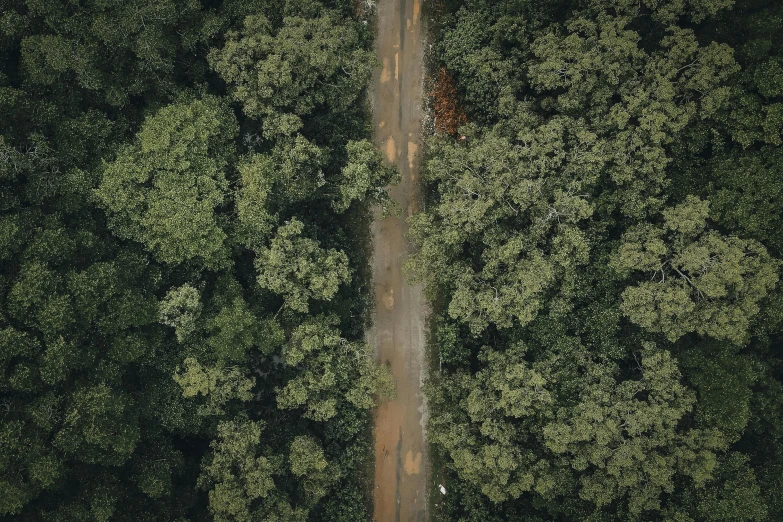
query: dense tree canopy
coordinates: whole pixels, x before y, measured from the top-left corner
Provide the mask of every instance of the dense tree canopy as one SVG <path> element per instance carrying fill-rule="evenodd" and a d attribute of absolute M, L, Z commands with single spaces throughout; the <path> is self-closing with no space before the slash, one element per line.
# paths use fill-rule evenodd
<path fill-rule="evenodd" d="M 355 3 L 347 0 L 143 0 L 109 1 L 0 0 L 0 519 L 17 520 L 346 522 L 368 519 L 367 465 L 372 407 L 395 392 L 388 369 L 375 363 L 364 338 L 370 291 L 367 240 L 370 204 L 395 209 L 384 188 L 399 177 L 371 142 L 365 92 L 375 66 L 371 26 L 355 18 Z M 433 371 L 426 385 L 434 471 L 449 493 L 431 506 L 437 520 L 771 522 L 783 519 L 783 295 L 780 288 L 783 230 L 783 3 L 767 0 L 446 0 L 431 7 L 432 73 L 444 79 L 454 123 L 468 123 L 429 138 L 423 170 L 426 209 L 410 219 L 410 237 L 420 245 L 408 266 L 432 300 Z"/>
<path fill-rule="evenodd" d="M 270 125 L 264 126 L 267 133 L 283 132 L 290 126 L 294 131 L 299 117 L 311 114 L 315 109 L 325 106 L 330 110 L 339 113 L 356 101 L 368 82 L 375 60 L 373 52 L 360 47 L 360 37 L 356 27 L 330 12 L 316 8 L 322 14 L 311 18 L 297 16 L 285 17 L 281 26 L 275 29 L 266 16 L 247 16 L 241 30 L 229 33 L 224 48 L 210 52 L 209 58 L 213 67 L 232 88 L 232 97 L 241 103 L 245 113 L 252 117 L 271 117 Z"/>
<path fill-rule="evenodd" d="M 434 64 L 455 79 L 458 95 L 471 123 L 460 128 L 461 140 L 437 133 L 430 139 L 425 166 L 426 211 L 412 218 L 411 234 L 421 248 L 409 265 L 436 305 L 432 338 L 441 362 L 426 388 L 432 413 L 428 432 L 449 492 L 435 510 L 443 520 L 584 520 L 773 521 L 783 516 L 779 478 L 783 456 L 781 383 L 780 240 L 779 155 L 783 10 L 778 3 L 761 0 L 676 1 L 528 0 L 445 2 L 434 13 Z"/>
<path fill-rule="evenodd" d="M 385 199 L 384 186 L 396 177 L 369 144 L 368 112 L 362 101 L 373 65 L 372 34 L 353 15 L 352 2 L 315 0 L 77 2 L 0 0 L 0 475 L 0 517 L 4 520 L 198 520 L 333 521 L 336 510 L 347 520 L 366 520 L 368 503 L 363 487 L 370 450 L 369 412 L 378 397 L 394 393 L 387 370 L 375 365 L 362 338 L 366 321 L 368 205 Z"/>
<path fill-rule="evenodd" d="M 217 267 L 227 256 L 224 245 L 226 236 L 219 224 L 215 209 L 224 204 L 228 187 L 225 171 L 231 158 L 233 141 L 237 133 L 237 123 L 227 106 L 220 107 L 218 99 L 210 98 L 189 103 L 167 106 L 145 121 L 138 134 L 138 146 L 121 150 L 116 160 L 106 165 L 101 184 L 95 193 L 108 210 L 111 228 L 118 236 L 142 242 L 161 262 L 173 264 L 194 260 L 209 267 Z"/>

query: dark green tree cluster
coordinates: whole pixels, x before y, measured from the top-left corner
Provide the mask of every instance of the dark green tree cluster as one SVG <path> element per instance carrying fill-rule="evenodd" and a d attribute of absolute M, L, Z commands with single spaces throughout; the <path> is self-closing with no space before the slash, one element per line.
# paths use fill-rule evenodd
<path fill-rule="evenodd" d="M 778 281 L 783 257 L 783 37 L 783 3 L 769 0 L 472 0 L 446 3 L 436 19 L 434 60 L 453 74 L 472 124 L 461 128 L 462 140 L 436 135 L 431 140 L 424 172 L 428 210 L 412 218 L 411 233 L 421 248 L 408 267 L 426 286 L 436 308 L 431 335 L 440 357 L 426 390 L 431 410 L 429 433 L 449 494 L 438 497 L 435 517 L 457 521 L 775 521 L 783 519 L 783 294 Z"/>
<path fill-rule="evenodd" d="M 386 199 L 383 189 L 396 175 L 367 140 L 370 130 L 362 97 L 375 64 L 368 29 L 353 17 L 353 2 L 304 0 L 130 0 L 120 1 L 0 0 L 0 519 L 28 521 L 123 520 L 366 521 L 368 501 L 362 480 L 369 452 L 369 413 L 377 397 L 394 393 L 388 371 L 375 365 L 363 338 L 369 291 L 367 268 L 368 203 Z"/>

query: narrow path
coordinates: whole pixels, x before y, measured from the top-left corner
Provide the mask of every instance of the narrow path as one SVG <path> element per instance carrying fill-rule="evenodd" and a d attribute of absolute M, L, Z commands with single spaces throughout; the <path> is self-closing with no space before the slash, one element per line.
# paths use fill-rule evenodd
<path fill-rule="evenodd" d="M 424 406 L 421 388 L 425 340 L 425 302 L 420 288 L 409 286 L 401 270 L 408 253 L 409 245 L 402 235 L 408 230 L 404 218 L 416 212 L 419 199 L 418 174 L 421 139 L 421 108 L 423 81 L 423 47 L 420 14 L 421 0 L 379 0 L 377 51 L 384 67 L 376 75 L 373 93 L 376 144 L 384 151 L 388 160 L 398 166 L 402 176 L 401 184 L 391 189 L 391 194 L 403 210 L 402 218 L 376 219 L 373 225 L 374 258 L 373 263 L 376 298 L 375 324 L 369 334 L 380 362 L 389 364 L 397 386 L 397 397 L 378 408 L 375 418 L 375 509 L 374 518 L 376 522 L 424 522 L 426 515 L 426 461 L 424 437 Z"/>

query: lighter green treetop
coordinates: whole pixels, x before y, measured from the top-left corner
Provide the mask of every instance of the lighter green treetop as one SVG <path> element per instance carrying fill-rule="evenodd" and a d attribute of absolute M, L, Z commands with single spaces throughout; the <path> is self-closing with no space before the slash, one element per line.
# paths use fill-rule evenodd
<path fill-rule="evenodd" d="M 164 324 L 174 328 L 177 339 L 181 344 L 189 335 L 195 332 L 198 326 L 197 322 L 199 318 L 203 307 L 200 298 L 199 291 L 189 284 L 185 284 L 179 287 L 170 289 L 159 305 L 160 321 Z"/>
<path fill-rule="evenodd" d="M 269 247 L 260 250 L 256 264 L 259 273 L 258 280 L 260 286 L 282 296 L 286 307 L 298 312 L 307 313 L 310 299 L 329 300 L 335 296 L 340 285 L 348 282 L 351 278 L 346 254 L 340 250 L 320 248 L 319 242 L 302 236 L 304 229 L 303 223 L 294 218 L 278 228 Z"/>
<path fill-rule="evenodd" d="M 707 230 L 708 203 L 690 195 L 684 202 L 663 212 L 663 225 L 638 225 L 625 233 L 610 265 L 620 276 L 637 283 L 623 291 L 621 309 L 630 320 L 648 330 L 664 334 L 672 342 L 691 332 L 741 344 L 746 342 L 751 319 L 758 313 L 759 303 L 777 283 L 777 261 L 770 257 L 765 248 L 756 241 L 724 236 L 716 231 Z"/>
<path fill-rule="evenodd" d="M 232 421 L 221 422 L 218 426 L 218 438 L 211 443 L 212 452 L 203 466 L 198 485 L 209 490 L 209 507 L 217 522 L 248 522 L 265 519 L 259 517 L 258 509 L 260 501 L 269 500 L 276 488 L 273 476 L 279 472 L 282 464 L 281 459 L 276 456 L 267 457 L 259 454 L 263 424 L 240 418 Z"/>
<path fill-rule="evenodd" d="M 297 373 L 277 392 L 277 406 L 282 409 L 304 409 L 303 417 L 323 422 L 337 415 L 340 402 L 345 401 L 358 408 L 369 410 L 376 406 L 376 399 L 392 398 L 394 393 L 393 379 L 387 367 L 375 364 L 372 354 L 372 348 L 363 343 L 350 342 L 342 338 L 336 326 L 340 321 L 334 316 L 319 315 L 306 320 L 292 332 L 289 342 L 284 346 L 283 353 L 286 363 L 297 367 Z"/>
<path fill-rule="evenodd" d="M 254 379 L 245 377 L 242 371 L 234 367 L 228 368 L 220 366 L 204 367 L 194 357 L 189 357 L 184 360 L 184 368 L 179 368 L 174 377 L 175 382 L 182 388 L 182 397 L 193 398 L 200 395 L 205 397 L 204 403 L 199 406 L 198 413 L 203 416 L 220 415 L 224 414 L 224 407 L 229 400 L 237 400 L 245 402 L 252 399 L 251 391 L 255 383 Z"/>
<path fill-rule="evenodd" d="M 285 17 L 281 28 L 276 31 L 264 16 L 247 16 L 242 30 L 228 32 L 226 46 L 210 53 L 209 58 L 211 65 L 229 85 L 232 96 L 241 103 L 246 114 L 252 117 L 270 116 L 275 126 L 280 125 L 280 114 L 291 114 L 284 118 L 287 127 L 295 131 L 299 125 L 290 120 L 312 113 L 317 107 L 325 105 L 337 113 L 355 103 L 369 80 L 376 62 L 373 52 L 362 50 L 356 27 L 327 12 L 318 18 Z"/>
<path fill-rule="evenodd" d="M 338 190 L 339 194 L 332 205 L 336 211 L 343 212 L 355 201 L 362 202 L 368 200 L 372 202 L 381 204 L 386 211 L 390 210 L 393 205 L 385 189 L 386 186 L 399 181 L 399 173 L 395 167 L 387 165 L 382 153 L 373 144 L 366 140 L 359 141 L 349 141 L 346 147 L 348 158 L 347 164 L 341 171 L 338 183 Z"/>
<path fill-rule="evenodd" d="M 167 106 L 145 120 L 134 145 L 123 147 L 114 161 L 104 164 L 102 181 L 95 194 L 107 210 L 111 227 L 118 236 L 141 242 L 160 261 L 172 265 L 192 260 L 211 269 L 228 263 L 228 253 L 224 244 L 225 236 L 215 212 L 225 202 L 228 185 L 225 173 L 233 148 L 231 143 L 238 131 L 237 122 L 228 107 L 212 96 L 199 100 Z"/>

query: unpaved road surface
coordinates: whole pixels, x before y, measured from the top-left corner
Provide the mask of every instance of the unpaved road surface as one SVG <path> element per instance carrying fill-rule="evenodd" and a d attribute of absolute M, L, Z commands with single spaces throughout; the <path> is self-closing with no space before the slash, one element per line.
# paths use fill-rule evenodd
<path fill-rule="evenodd" d="M 398 166 L 402 176 L 402 182 L 390 191 L 403 210 L 403 217 L 377 218 L 373 225 L 374 254 L 373 258 L 376 310 L 374 326 L 369 333 L 379 361 L 389 365 L 396 384 L 397 397 L 377 408 L 375 418 L 375 458 L 374 521 L 379 522 L 424 522 L 426 515 L 426 461 L 424 435 L 425 409 L 421 387 L 424 363 L 426 305 L 420 288 L 408 285 L 402 271 L 410 246 L 403 236 L 407 229 L 404 218 L 418 211 L 419 193 L 418 171 L 420 158 L 423 75 L 423 48 L 421 20 L 421 0 L 379 0 L 377 52 L 384 66 L 376 75 L 372 93 L 376 142 L 390 162 Z"/>

